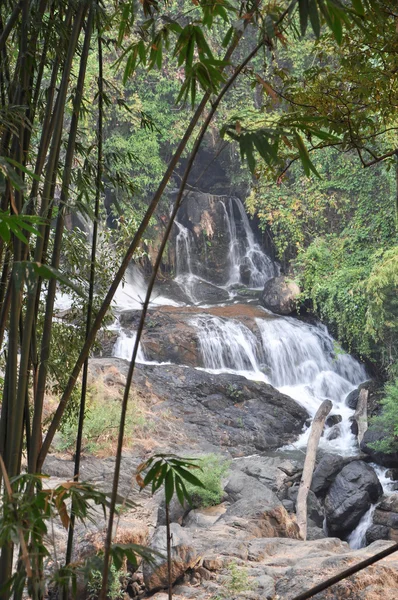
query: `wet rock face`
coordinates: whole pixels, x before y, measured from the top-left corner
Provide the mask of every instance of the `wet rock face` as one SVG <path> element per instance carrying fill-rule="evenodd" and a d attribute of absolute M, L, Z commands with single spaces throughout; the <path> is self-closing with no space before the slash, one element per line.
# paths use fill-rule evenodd
<path fill-rule="evenodd" d="M 371 445 L 376 442 L 381 441 L 385 438 L 385 431 L 382 429 L 371 425 L 365 433 L 360 447 L 363 452 L 370 456 L 373 461 L 386 467 L 393 468 L 398 468 L 398 452 L 387 453 L 376 450 Z"/>
<path fill-rule="evenodd" d="M 266 308 L 279 315 L 288 315 L 296 311 L 298 299 L 300 294 L 300 289 L 296 283 L 290 281 L 285 277 L 281 276 L 272 278 L 265 283 L 264 288 L 260 296 L 260 303 Z"/>
<path fill-rule="evenodd" d="M 229 261 L 229 254 L 228 250 L 230 239 L 227 228 L 225 206 L 226 197 L 199 192 L 190 192 L 182 205 L 178 215 L 178 220 L 192 235 L 194 263 L 192 267 L 194 273 L 218 285 L 223 285 L 228 281 Z"/>
<path fill-rule="evenodd" d="M 307 417 L 306 411 L 293 400 L 266 384 L 251 381 L 237 375 L 227 374 L 215 375 L 193 369 L 169 365 L 162 367 L 147 367 L 137 370 L 137 381 L 139 380 L 138 372 L 151 383 L 152 390 L 163 399 L 163 410 L 169 407 L 177 417 L 184 421 L 184 427 L 192 432 L 192 439 L 198 437 L 228 449 L 233 456 L 279 447 L 298 436 Z"/>
<path fill-rule="evenodd" d="M 362 461 L 353 461 L 344 467 L 337 476 L 330 487 L 325 499 L 325 504 L 324 504 L 328 530 L 330 535 L 336 535 L 340 537 L 344 537 L 357 526 L 361 518 L 370 507 L 372 503 L 374 503 L 381 497 L 383 492 L 374 469 Z"/>
<path fill-rule="evenodd" d="M 378 539 L 391 540 L 398 543 L 398 495 L 394 494 L 383 499 L 377 507 L 373 515 L 373 523 L 366 533 L 366 540 L 368 544 Z"/>
<path fill-rule="evenodd" d="M 196 317 L 221 316 L 237 319 L 252 331 L 258 333 L 255 321 L 257 317 L 268 318 L 267 312 L 253 305 L 236 304 L 225 307 L 215 307 L 203 309 L 196 307 L 170 307 L 162 306 L 149 312 L 141 340 L 146 359 L 159 362 L 172 362 L 176 364 L 198 367 L 204 366 L 199 344 L 198 331 L 191 321 Z M 135 309 L 121 312 L 119 319 L 123 328 L 133 331 L 137 329 L 140 316 L 140 312 Z M 108 350 L 108 355 L 112 352 Z"/>

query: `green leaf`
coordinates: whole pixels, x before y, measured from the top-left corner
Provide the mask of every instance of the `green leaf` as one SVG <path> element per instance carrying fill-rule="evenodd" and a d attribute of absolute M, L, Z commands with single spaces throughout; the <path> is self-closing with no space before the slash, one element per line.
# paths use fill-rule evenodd
<path fill-rule="evenodd" d="M 231 40 L 235 30 L 234 31 L 234 27 L 231 26 L 228 30 L 222 42 L 222 47 L 225 48 L 229 46 Z"/>
<path fill-rule="evenodd" d="M 294 132 L 297 147 L 299 151 L 300 158 L 306 175 L 309 176 L 311 170 L 317 177 L 321 178 L 315 167 L 310 159 L 308 151 L 301 137 L 298 132 Z"/>
<path fill-rule="evenodd" d="M 181 479 L 182 479 L 190 483 L 195 486 L 203 488 L 205 487 L 203 483 L 190 471 L 179 466 L 175 466 L 174 468 L 176 472 L 180 475 Z"/>
<path fill-rule="evenodd" d="M 11 236 L 9 228 L 8 228 L 6 223 L 4 221 L 0 220 L 0 236 L 7 244 L 10 240 Z"/>
<path fill-rule="evenodd" d="M 19 170 L 20 170 L 34 179 L 40 182 L 40 177 L 20 163 L 11 158 L 7 157 L 4 157 L 6 161 L 15 167 Z"/>
<path fill-rule="evenodd" d="M 176 473 L 175 478 L 175 487 L 177 495 L 177 497 L 182 507 L 183 505 L 184 507 L 184 493 L 183 489 L 182 482 L 179 476 Z"/>
<path fill-rule="evenodd" d="M 354 9 L 360 16 L 364 16 L 365 14 L 364 7 L 362 3 L 362 0 L 352 0 L 352 4 Z"/>
<path fill-rule="evenodd" d="M 316 0 L 309 0 L 308 6 L 310 21 L 315 35 L 318 39 L 320 37 L 320 33 L 321 27 L 320 22 Z"/>
<path fill-rule="evenodd" d="M 174 493 L 174 479 L 173 472 L 171 468 L 169 468 L 165 479 L 165 500 L 167 505 L 169 505 Z"/>
<path fill-rule="evenodd" d="M 299 11 L 300 23 L 301 35 L 303 36 L 305 35 L 308 23 L 309 9 L 309 8 L 308 4 L 309 0 L 299 0 Z"/>

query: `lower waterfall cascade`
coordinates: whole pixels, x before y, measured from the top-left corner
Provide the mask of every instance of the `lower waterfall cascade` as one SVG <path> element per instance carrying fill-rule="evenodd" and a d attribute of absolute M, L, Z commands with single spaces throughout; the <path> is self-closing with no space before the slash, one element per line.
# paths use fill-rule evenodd
<path fill-rule="evenodd" d="M 324 325 L 311 323 L 293 316 L 279 316 L 259 307 L 264 316 L 257 316 L 249 327 L 243 319 L 212 315 L 206 312 L 208 305 L 198 307 L 195 292 L 203 279 L 195 271 L 194 245 L 191 232 L 180 222 L 176 220 L 176 282 L 197 309 L 196 314 L 189 319 L 189 324 L 196 331 L 198 346 L 204 364 L 200 368 L 213 373 L 234 373 L 256 381 L 268 383 L 300 404 L 313 416 L 324 399 L 330 399 L 334 403 L 330 416 L 337 415 L 336 421 L 326 428 L 320 443 L 320 449 L 346 456 L 356 455 L 358 451 L 356 438 L 351 431 L 351 418 L 355 412 L 345 404 L 346 396 L 368 378 L 365 368 L 354 358 L 343 351 L 331 336 Z M 228 279 L 221 287 L 230 293 L 230 303 L 234 303 L 234 286 L 242 284 L 240 277 L 242 263 L 248 264 L 252 274 L 249 287 L 261 288 L 267 280 L 279 274 L 279 268 L 261 249 L 255 239 L 242 203 L 238 199 L 221 196 L 220 200 L 225 216 L 225 234 L 229 239 L 229 259 L 230 263 Z M 145 286 L 142 278 L 136 274 L 134 279 L 127 281 L 117 296 L 117 308 L 122 309 L 132 309 L 143 300 Z M 113 356 L 130 360 L 136 336 L 117 325 L 119 336 L 113 350 Z M 376 505 L 372 505 L 348 539 L 353 548 L 363 546 L 365 534 Z M 310 428 L 307 426 L 293 447 L 303 449 L 307 444 Z M 157 295 L 154 304 L 176 306 L 177 302 Z M 145 356 L 145 345 L 141 345 L 136 362 L 148 363 Z M 379 476 L 384 477 L 380 469 Z"/>

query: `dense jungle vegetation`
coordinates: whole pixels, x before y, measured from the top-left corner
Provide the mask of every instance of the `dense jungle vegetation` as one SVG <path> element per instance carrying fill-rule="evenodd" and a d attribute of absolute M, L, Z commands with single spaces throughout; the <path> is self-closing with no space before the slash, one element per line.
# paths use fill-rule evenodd
<path fill-rule="evenodd" d="M 187 182 L 202 187 L 207 175 L 189 174 L 200 147 L 205 150 L 205 168 L 217 157 L 227 175 L 229 190 L 247 198 L 247 207 L 264 231 L 271 235 L 276 255 L 286 272 L 299 279 L 304 296 L 348 348 L 373 365 L 394 384 L 397 373 L 398 252 L 396 226 L 397 190 L 396 81 L 398 44 L 396 3 L 388 0 L 284 0 L 236 2 L 226 0 L 122 1 L 3 0 L 0 5 L 0 336 L 3 374 L 0 431 L 1 480 L 14 484 L 15 498 L 9 492 L 3 506 L 0 570 L 0 598 L 21 598 L 26 580 L 33 598 L 42 597 L 43 533 L 52 508 L 66 511 L 64 501 L 41 494 L 40 471 L 58 428 L 79 415 L 76 469 L 78 475 L 87 382 L 87 360 L 99 329 L 108 322 L 110 303 L 131 259 L 145 256 L 160 222 L 165 222 L 165 234 L 153 263 L 153 281 Z M 138 335 L 122 406 L 102 590 L 105 594 L 127 404 L 139 339 Z M 72 293 L 76 308 L 72 327 L 53 318 L 57 288 Z M 90 488 L 69 489 L 76 517 L 85 515 L 87 497 L 102 501 Z M 58 400 L 53 414 L 44 414 L 44 400 L 49 392 Z M 73 226 L 84 220 L 93 226 L 90 241 Z M 180 189 L 171 212 L 165 189 Z M 19 544 L 21 560 L 14 572 L 12 561 L 14 543 Z M 33 516 L 27 509 L 35 489 L 38 500 Z M 72 568 L 63 572 L 64 580 L 73 580 Z M 19 476 L 26 460 L 28 477 Z M 141 313 L 144 322 L 149 295 Z"/>

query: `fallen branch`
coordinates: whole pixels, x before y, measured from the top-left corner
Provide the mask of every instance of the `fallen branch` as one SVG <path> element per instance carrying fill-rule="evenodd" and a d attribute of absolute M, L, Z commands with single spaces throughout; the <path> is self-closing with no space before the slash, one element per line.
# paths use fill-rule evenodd
<path fill-rule="evenodd" d="M 320 406 L 316 413 L 311 426 L 311 430 L 308 442 L 306 456 L 301 480 L 297 498 L 296 511 L 297 521 L 302 539 L 306 541 L 307 533 L 307 499 L 312 480 L 313 472 L 315 466 L 316 454 L 320 438 L 324 427 L 325 421 L 332 408 L 333 404 L 330 400 L 325 400 Z"/>
<path fill-rule="evenodd" d="M 365 433 L 368 428 L 367 410 L 368 390 L 361 388 L 357 405 L 353 418 L 357 425 L 357 434 L 358 444 L 360 445 L 363 439 Z"/>

